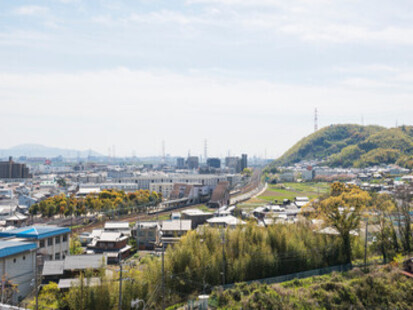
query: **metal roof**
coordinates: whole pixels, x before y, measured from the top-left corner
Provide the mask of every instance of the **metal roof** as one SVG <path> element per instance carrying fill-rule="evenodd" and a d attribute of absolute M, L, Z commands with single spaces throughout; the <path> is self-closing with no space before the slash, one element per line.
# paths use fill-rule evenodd
<path fill-rule="evenodd" d="M 170 221 L 163 221 L 162 224 L 162 231 L 186 231 L 191 230 L 191 226 L 192 222 L 191 220 L 172 220 Z"/>
<path fill-rule="evenodd" d="M 229 215 L 230 216 L 216 217 L 207 220 L 207 221 L 210 224 L 219 224 L 232 225 L 230 226 L 237 225 L 242 225 L 246 224 L 245 222 L 233 216 Z"/>
<path fill-rule="evenodd" d="M 59 275 L 63 275 L 64 271 L 64 261 L 62 260 L 59 260 L 55 261 L 45 261 L 44 264 L 42 274 L 44 276 Z"/>
<path fill-rule="evenodd" d="M 70 233 L 70 229 L 65 227 L 49 226 L 30 226 L 26 227 L 0 232 L 0 237 L 8 237 L 15 236 L 20 238 L 37 239 L 42 239 L 58 235 L 65 233 Z"/>
<path fill-rule="evenodd" d="M 106 256 L 101 254 L 95 254 L 93 255 L 82 255 L 70 256 L 66 256 L 64 262 L 64 269 L 67 270 L 92 269 L 97 269 L 101 267 L 103 262 L 103 264 L 106 264 L 107 262 Z"/>
<path fill-rule="evenodd" d="M 31 250 L 36 248 L 36 244 L 35 243 L 31 243 L 14 241 L 0 241 L 0 258 L 6 257 L 20 253 Z"/>
<path fill-rule="evenodd" d="M 58 275 L 63 275 L 65 270 L 75 270 L 96 269 L 101 268 L 102 264 L 107 265 L 107 259 L 105 255 L 101 254 L 94 254 L 92 255 L 80 255 L 66 256 L 64 260 L 52 261 L 45 261 L 42 274 L 43 276 Z"/>
<path fill-rule="evenodd" d="M 129 223 L 127 222 L 106 222 L 104 227 L 106 228 L 104 229 L 130 229 L 129 227 Z"/>

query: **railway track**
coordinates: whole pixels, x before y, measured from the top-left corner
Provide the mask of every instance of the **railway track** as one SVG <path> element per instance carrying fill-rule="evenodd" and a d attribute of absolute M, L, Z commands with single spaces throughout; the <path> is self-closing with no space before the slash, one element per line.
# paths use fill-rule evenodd
<path fill-rule="evenodd" d="M 143 221 L 156 220 L 156 218 L 176 211 L 182 211 L 188 209 L 196 208 L 200 205 L 192 205 L 190 206 L 185 206 L 176 208 L 172 210 L 171 209 L 163 211 L 159 211 L 158 213 L 154 214 L 143 213 L 135 214 L 130 214 L 113 219 L 108 219 L 101 221 L 96 222 L 92 224 L 72 229 L 72 233 L 81 233 L 85 231 L 89 231 L 95 229 L 103 228 L 106 221 L 132 222 L 139 220 Z"/>

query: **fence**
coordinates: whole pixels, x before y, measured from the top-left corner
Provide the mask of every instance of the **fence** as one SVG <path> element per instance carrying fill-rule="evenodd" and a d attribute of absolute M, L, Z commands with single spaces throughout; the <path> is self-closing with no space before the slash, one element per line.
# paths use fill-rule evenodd
<path fill-rule="evenodd" d="M 314 276 L 318 276 L 330 273 L 335 271 L 338 272 L 342 272 L 347 271 L 352 269 L 351 264 L 342 264 L 344 265 L 339 265 L 322 268 L 316 269 L 284 275 L 274 277 L 248 281 L 245 283 L 250 284 L 254 282 L 258 282 L 268 284 L 279 283 L 289 281 L 295 279 L 300 279 L 309 277 Z M 228 289 L 233 287 L 236 285 L 234 284 L 228 284 L 224 286 L 223 285 L 224 289 Z"/>
<path fill-rule="evenodd" d="M 28 310 L 25 308 L 23 308 L 15 306 L 5 304 L 1 304 L 0 302 L 0 310 Z"/>

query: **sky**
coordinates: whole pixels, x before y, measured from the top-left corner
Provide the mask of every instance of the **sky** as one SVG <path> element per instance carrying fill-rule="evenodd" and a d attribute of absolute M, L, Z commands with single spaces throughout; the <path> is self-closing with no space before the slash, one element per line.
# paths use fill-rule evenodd
<path fill-rule="evenodd" d="M 167 154 L 183 156 L 204 154 L 204 139 L 208 140 L 208 156 L 238 155 L 242 153 L 270 158 L 279 156 L 300 139 L 314 131 L 314 109 L 318 109 L 319 127 L 340 123 L 377 124 L 392 128 L 397 124 L 412 124 L 413 108 L 413 0 L 179 0 L 48 0 L 40 1 L 0 0 L 0 115 L 1 149 L 24 143 L 35 143 L 56 147 L 94 150 L 106 155 L 114 150 L 116 156 L 138 156 L 161 155 L 163 140 Z"/>

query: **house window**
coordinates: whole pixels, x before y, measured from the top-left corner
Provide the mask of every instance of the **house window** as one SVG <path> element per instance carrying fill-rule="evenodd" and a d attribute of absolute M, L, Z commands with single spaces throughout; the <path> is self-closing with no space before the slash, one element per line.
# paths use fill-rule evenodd
<path fill-rule="evenodd" d="M 48 238 L 48 246 L 52 246 L 53 244 L 53 238 Z"/>
<path fill-rule="evenodd" d="M 63 237 L 63 242 L 67 242 L 67 236 L 68 238 L 67 234 L 64 234 Z"/>
<path fill-rule="evenodd" d="M 40 248 L 44 248 L 45 246 L 45 241 L 44 240 L 40 240 L 39 245 Z"/>
<path fill-rule="evenodd" d="M 58 260 L 60 259 L 60 253 L 56 253 L 55 255 L 55 259 Z"/>
<path fill-rule="evenodd" d="M 56 236 L 58 237 L 55 237 L 55 244 L 60 244 L 60 236 Z"/>

